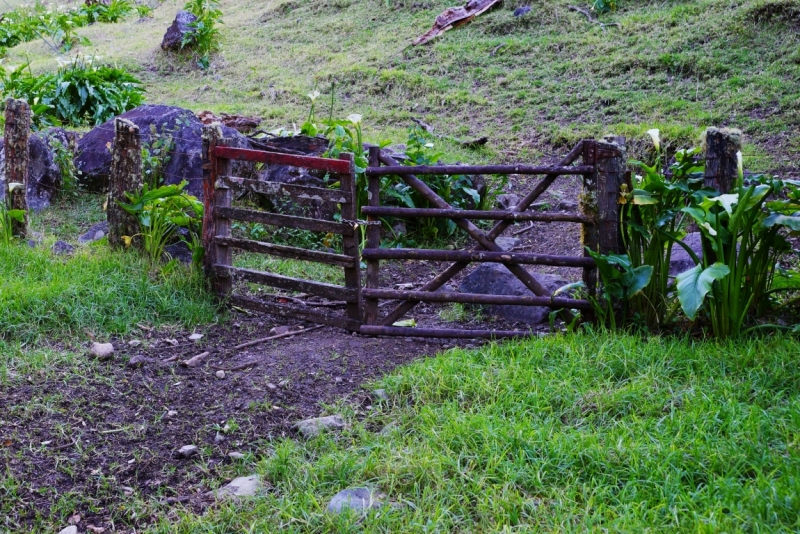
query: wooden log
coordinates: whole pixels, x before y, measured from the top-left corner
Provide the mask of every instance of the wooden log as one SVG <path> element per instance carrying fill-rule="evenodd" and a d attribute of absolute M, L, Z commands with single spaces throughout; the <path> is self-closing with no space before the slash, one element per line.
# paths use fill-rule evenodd
<path fill-rule="evenodd" d="M 351 235 L 343 235 L 343 254 L 354 259 L 354 263 L 344 268 L 345 286 L 354 292 L 355 298 L 350 300 L 346 299 L 339 300 L 347 300 L 346 313 L 349 318 L 360 322 L 362 314 L 360 266 L 359 241 L 361 237 L 355 230 Z M 354 161 L 354 155 L 350 153 L 343 153 L 340 157 L 341 161 L 349 163 L 349 171 L 339 174 L 341 192 L 351 201 L 342 205 L 341 218 L 347 221 L 356 221 L 358 217 L 356 199 L 358 195 Z"/>
<path fill-rule="evenodd" d="M 346 236 L 351 236 L 355 233 L 353 227 L 347 224 L 331 221 L 279 214 L 261 211 L 238 208 L 222 207 L 217 206 L 214 210 L 215 216 L 235 220 L 253 222 L 284 227 L 295 228 L 319 232 L 340 234 Z"/>
<path fill-rule="evenodd" d="M 559 176 L 555 174 L 551 174 L 544 177 L 516 206 L 512 207 L 511 211 L 524 211 L 530 207 Z M 422 290 L 429 291 L 434 291 L 443 285 L 468 266 L 470 262 L 459 262 L 452 265 L 423 286 Z M 391 324 L 399 320 L 417 304 L 409 301 L 400 303 L 397 307 L 390 311 L 382 321 L 382 324 Z M 559 162 L 558 166 L 569 166 L 583 153 L 583 141 L 577 145 Z M 512 221 L 499 221 L 486 236 L 489 239 L 493 240 L 500 236 L 512 223 Z M 477 251 L 482 247 L 476 247 Z"/>
<path fill-rule="evenodd" d="M 379 249 L 364 249 L 361 256 L 366 260 L 411 260 L 461 262 L 494 262 L 499 263 L 541 265 L 572 267 L 584 267 L 595 265 L 593 258 L 523 253 L 507 252 L 467 251 L 416 249 Z"/>
<path fill-rule="evenodd" d="M 328 325 L 346 329 L 350 331 L 358 332 L 361 326 L 360 321 L 356 321 L 341 315 L 314 310 L 303 309 L 264 302 L 259 300 L 238 295 L 232 295 L 226 299 L 228 304 L 231 305 L 284 317 L 302 320 L 314 323 Z"/>
<path fill-rule="evenodd" d="M 227 187 L 237 190 L 243 190 L 261 194 L 271 195 L 273 196 L 281 194 L 304 200 L 316 200 L 327 201 L 342 204 L 348 203 L 349 199 L 339 190 L 289 184 L 278 182 L 272 182 L 255 180 L 228 176 L 220 176 L 216 184 L 218 188 Z"/>
<path fill-rule="evenodd" d="M 591 304 L 586 300 L 529 296 L 501 295 L 451 292 L 435 292 L 404 290 L 374 289 L 367 288 L 362 291 L 365 297 L 384 299 L 403 300 L 422 302 L 450 302 L 470 304 L 495 305 L 516 305 L 587 310 L 591 309 Z"/>
<path fill-rule="evenodd" d="M 338 254 L 309 250 L 300 248 L 229 237 L 225 237 L 217 236 L 216 240 L 220 244 L 242 250 L 287 258 L 328 264 L 342 266 L 353 266 L 355 261 L 353 257 Z"/>
<path fill-rule="evenodd" d="M 342 300 L 349 303 L 358 302 L 358 292 L 352 288 L 294 278 L 275 274 L 218 264 L 213 269 L 218 278 L 226 278 L 229 282 L 238 281 L 246 281 L 286 290 L 312 294 L 335 300 Z"/>
<path fill-rule="evenodd" d="M 436 218 L 492 220 L 525 221 L 558 222 L 565 222 L 589 223 L 593 222 L 582 215 L 555 213 L 544 213 L 489 210 L 485 211 L 481 210 L 444 209 L 428 208 L 378 207 L 368 206 L 363 209 L 363 213 L 379 216 L 410 217 L 427 217 Z"/>
<path fill-rule="evenodd" d="M 369 167 L 366 172 L 368 176 L 385 176 L 389 175 L 400 176 L 413 175 L 417 176 L 428 175 L 478 175 L 482 174 L 497 175 L 519 174 L 524 175 L 547 175 L 551 174 L 564 175 L 581 175 L 593 172 L 592 166 L 537 166 L 515 165 L 444 165 L 422 166 L 408 166 L 395 164 L 381 167 Z"/>
<path fill-rule="evenodd" d="M 5 127 L 4 131 L 5 169 L 5 200 L 7 208 L 11 210 L 22 210 L 24 214 L 21 222 L 13 219 L 11 230 L 13 235 L 23 239 L 27 238 L 28 232 L 28 210 L 26 194 L 28 187 L 29 141 L 31 122 L 31 111 L 27 102 L 10 98 L 5 101 Z"/>
<path fill-rule="evenodd" d="M 349 163 L 342 160 L 305 156 L 294 155 L 281 153 L 229 147 L 225 146 L 216 146 L 214 153 L 220 159 L 253 161 L 268 164 L 284 165 L 341 174 L 342 173 L 347 173 L 349 168 Z"/>
<path fill-rule="evenodd" d="M 204 270 L 207 276 L 213 278 L 213 266 L 217 263 L 215 239 L 218 235 L 216 231 L 215 213 L 216 203 L 216 184 L 217 180 L 216 169 L 216 159 L 214 152 L 216 145 L 223 136 L 220 124 L 204 125 L 202 131 L 202 158 L 204 205 L 202 241 L 205 250 L 204 259 Z"/>
<path fill-rule="evenodd" d="M 472 339 L 478 338 L 487 339 L 529 337 L 536 336 L 536 332 L 528 331 L 486 330 L 465 330 L 441 328 L 430 329 L 426 328 L 413 328 L 385 326 L 362 325 L 360 331 L 361 335 L 433 338 Z"/>
<path fill-rule="evenodd" d="M 368 206 L 361 209 L 366 213 L 368 222 L 377 223 L 381 220 L 375 215 L 365 211 L 365 208 L 380 208 L 380 177 L 368 176 Z M 374 289 L 379 288 L 379 279 L 380 263 L 378 258 L 368 258 L 362 254 L 362 256 L 367 262 L 366 277 L 366 287 Z M 377 324 L 379 303 L 376 298 L 364 297 L 364 323 L 372 325 Z M 381 226 L 377 224 L 372 224 L 367 226 L 367 247 L 374 250 L 380 248 L 380 236 Z M 369 168 L 376 168 L 380 166 L 380 147 L 369 147 Z"/>
<path fill-rule="evenodd" d="M 743 134 L 739 129 L 713 128 L 706 129 L 704 147 L 705 159 L 704 186 L 712 188 L 718 191 L 722 194 L 729 193 L 735 189 L 738 179 L 738 163 L 737 152 L 741 151 Z"/>
<path fill-rule="evenodd" d="M 125 246 L 122 236 L 132 237 L 139 233 L 140 228 L 137 218 L 123 209 L 118 203 L 129 201 L 125 193 L 139 193 L 142 188 L 142 168 L 140 130 L 136 124 L 128 120 L 117 118 L 115 122 L 115 138 L 113 147 L 107 209 L 108 233 L 108 242 L 111 247 L 120 248 Z"/>

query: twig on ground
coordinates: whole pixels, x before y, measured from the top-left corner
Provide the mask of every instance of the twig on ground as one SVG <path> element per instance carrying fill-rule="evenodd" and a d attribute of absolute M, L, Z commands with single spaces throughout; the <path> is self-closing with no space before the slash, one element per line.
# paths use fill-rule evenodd
<path fill-rule="evenodd" d="M 162 363 L 170 363 L 175 361 L 179 359 L 180 357 L 180 355 L 176 355 L 172 356 L 163 360 L 162 359 Z"/>
<path fill-rule="evenodd" d="M 432 134 L 434 133 L 434 128 L 421 120 L 421 119 L 416 118 L 412 117 L 411 120 L 418 125 L 424 130 L 429 133 Z"/>
<path fill-rule="evenodd" d="M 255 361 L 251 361 L 236 366 L 230 367 L 225 367 L 209 364 L 209 368 L 210 367 L 217 370 L 227 371 L 225 372 L 239 371 L 247 368 L 253 366 L 259 365 L 259 363 Z"/>
<path fill-rule="evenodd" d="M 572 5 L 567 6 L 570 10 L 578 12 L 586 16 L 587 20 L 591 23 L 597 24 L 605 31 L 605 27 L 612 26 L 621 27 L 621 23 L 602 23 L 591 16 L 591 14 L 585 9 Z"/>
<path fill-rule="evenodd" d="M 497 46 L 491 51 L 489 55 L 493 57 L 496 55 L 496 54 L 501 48 L 506 46 L 506 43 L 501 43 L 501 44 Z"/>
<path fill-rule="evenodd" d="M 233 348 L 233 350 L 239 350 L 265 342 L 270 340 L 302 334 L 319 329 L 324 328 L 324 325 L 320 325 L 300 330 L 293 331 L 262 338 L 238 345 Z"/>
<path fill-rule="evenodd" d="M 49 450 L 61 450 L 69 448 L 76 445 L 77 444 L 77 440 L 73 440 L 72 443 L 55 447 L 53 447 Z"/>
<path fill-rule="evenodd" d="M 517 236 L 522 234 L 530 230 L 534 227 L 534 223 L 532 221 L 528 226 L 522 229 L 516 231 L 512 233 L 512 236 Z"/>

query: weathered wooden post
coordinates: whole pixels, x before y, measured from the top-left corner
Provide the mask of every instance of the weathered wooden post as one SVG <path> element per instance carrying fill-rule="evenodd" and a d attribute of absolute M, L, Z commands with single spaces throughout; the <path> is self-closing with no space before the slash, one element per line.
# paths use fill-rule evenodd
<path fill-rule="evenodd" d="M 28 221 L 26 193 L 28 186 L 29 141 L 31 122 L 31 109 L 26 101 L 8 98 L 5 103 L 5 146 L 5 201 L 8 209 L 20 210 L 24 212 L 23 221 L 12 221 L 12 234 L 24 239 L 27 237 L 27 225 Z"/>
<path fill-rule="evenodd" d="M 379 216 L 369 215 L 367 219 L 370 224 L 367 229 L 367 248 L 377 250 L 380 246 L 380 235 L 381 229 Z M 379 260 L 370 258 L 367 262 L 366 282 L 369 289 L 379 289 Z M 364 302 L 364 322 L 369 325 L 377 325 L 378 313 L 378 299 L 372 298 L 366 298 Z M 380 207 L 380 177 L 368 177 L 368 206 L 375 207 Z M 380 167 L 380 147 L 369 147 L 369 167 Z"/>
<path fill-rule="evenodd" d="M 723 194 L 733 190 L 738 177 L 738 161 L 737 152 L 741 151 L 743 134 L 739 129 L 717 128 L 712 127 L 706 130 L 704 144 L 705 162 L 704 186 L 713 188 Z"/>
<path fill-rule="evenodd" d="M 607 137 L 615 142 L 584 140 L 583 161 L 585 165 L 594 165 L 595 171 L 590 175 L 584 176 L 581 209 L 584 215 L 591 219 L 591 223 L 583 225 L 583 245 L 591 250 L 602 254 L 623 253 L 622 236 L 620 225 L 620 206 L 618 202 L 622 184 L 625 182 L 626 168 L 624 137 Z M 584 271 L 583 278 L 590 295 L 595 295 L 598 279 L 597 267 L 586 267 Z M 588 256 L 586 251 L 583 255 Z"/>
<path fill-rule="evenodd" d="M 143 188 L 140 131 L 138 126 L 129 120 L 117 118 L 115 122 L 115 138 L 113 147 L 107 211 L 109 245 L 113 247 L 121 247 L 125 245 L 122 236 L 135 236 L 139 230 L 138 222 L 135 216 L 127 212 L 120 206 L 118 202 L 129 202 L 124 193 L 138 193 Z"/>
<path fill-rule="evenodd" d="M 345 286 L 355 290 L 358 296 L 355 302 L 348 302 L 346 308 L 346 314 L 350 318 L 360 322 L 362 318 L 361 295 L 360 266 L 359 243 L 359 228 L 355 224 L 354 232 L 351 236 L 343 235 L 343 253 L 354 260 L 354 265 L 344 268 Z M 349 221 L 358 221 L 357 193 L 357 181 L 355 171 L 353 153 L 344 153 L 338 158 L 350 162 L 350 173 L 340 175 L 341 190 L 347 195 L 349 202 L 342 205 L 342 218 Z"/>
<path fill-rule="evenodd" d="M 218 159 L 213 151 L 218 146 L 222 146 L 226 144 L 220 125 L 216 123 L 203 127 L 202 137 L 203 165 L 204 216 L 203 221 L 203 245 L 205 250 L 204 265 L 206 274 L 212 278 L 214 291 L 219 297 L 224 298 L 230 294 L 232 287 L 232 278 L 219 276 L 214 271 L 214 265 L 232 266 L 232 253 L 229 246 L 218 245 L 216 237 L 231 237 L 231 223 L 230 219 L 220 217 L 215 214 L 216 207 L 231 207 L 232 198 L 229 187 L 217 183 L 217 176 L 228 174 L 228 160 L 223 158 Z"/>

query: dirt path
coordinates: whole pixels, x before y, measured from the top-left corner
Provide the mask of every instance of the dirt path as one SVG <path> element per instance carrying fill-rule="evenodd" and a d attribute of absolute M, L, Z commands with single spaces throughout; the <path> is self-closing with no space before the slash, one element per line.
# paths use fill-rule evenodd
<path fill-rule="evenodd" d="M 304 335 L 276 340 L 225 357 L 230 347 L 266 335 L 272 323 L 268 316 L 235 316 L 226 327 L 212 327 L 200 342 L 194 343 L 179 335 L 176 348 L 163 341 L 167 334 L 144 330 L 139 338 L 144 344 L 133 349 L 120 339 L 115 344 L 120 347 L 112 360 L 101 363 L 95 376 L 77 376 L 68 370 L 42 384 L 19 378 L 0 389 L 1 455 L 8 472 L 19 485 L 8 527 L 24 532 L 37 515 L 49 517 L 60 500 L 95 525 L 107 524 L 123 510 L 133 493 L 143 498 L 197 496 L 209 490 L 219 466 L 232 461 L 229 452 L 265 454 L 273 438 L 294 435 L 293 423 L 322 413 L 324 404 L 344 399 L 360 410 L 368 410 L 373 396 L 362 384 L 416 358 L 439 351 L 444 343 L 409 339 L 367 338 L 328 327 Z M 207 350 L 212 354 L 203 366 L 192 368 L 162 361 L 172 356 L 189 357 Z M 258 362 L 254 367 L 230 372 L 221 380 L 209 364 L 230 368 L 245 362 Z M 178 448 L 189 444 L 200 447 L 200 456 L 185 460 L 177 457 Z M 127 363 L 133 355 L 150 359 L 134 369 Z"/>

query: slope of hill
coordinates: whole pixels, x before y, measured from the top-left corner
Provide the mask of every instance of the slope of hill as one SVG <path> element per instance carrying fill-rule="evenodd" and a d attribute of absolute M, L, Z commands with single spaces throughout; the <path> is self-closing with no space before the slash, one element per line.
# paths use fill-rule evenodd
<path fill-rule="evenodd" d="M 492 143 L 479 154 L 462 155 L 465 159 L 529 159 L 585 137 L 612 132 L 640 138 L 646 129 L 658 126 L 675 147 L 693 144 L 707 125 L 742 127 L 748 137 L 749 167 L 762 170 L 796 168 L 800 153 L 800 0 L 713 0 L 652 2 L 621 0 L 617 12 L 599 17 L 604 22 L 618 22 L 620 27 L 600 27 L 569 8 L 571 0 L 538 1 L 526 15 L 516 18 L 511 14 L 524 0 L 510 0 L 466 26 L 450 31 L 427 46 L 410 47 L 411 40 L 429 29 L 436 15 L 453 3 L 447 0 L 411 3 L 407 0 L 271 0 L 255 3 L 242 0 L 223 0 L 222 48 L 208 73 L 199 72 L 187 59 L 160 51 L 160 38 L 182 3 L 168 0 L 155 9 L 155 18 L 81 29 L 93 44 L 79 48 L 78 53 L 94 53 L 130 67 L 147 83 L 149 101 L 223 112 L 239 112 L 264 116 L 270 128 L 303 123 L 309 105 L 305 95 L 315 87 L 325 95 L 336 81 L 335 116 L 362 113 L 367 135 L 374 140 L 389 137 L 401 141 L 412 117 L 421 118 L 442 133 L 458 137 L 488 136 Z M 7 65 L 30 60 L 35 70 L 55 69 L 54 53 L 40 41 L 10 49 Z M 329 103 L 318 106 L 327 115 Z"/>

